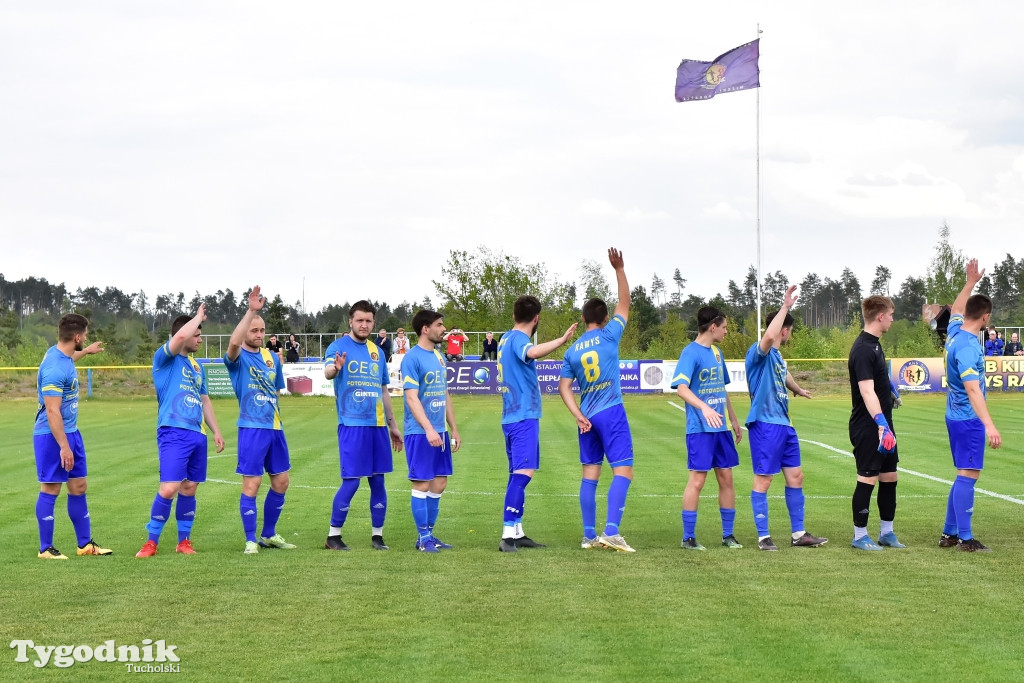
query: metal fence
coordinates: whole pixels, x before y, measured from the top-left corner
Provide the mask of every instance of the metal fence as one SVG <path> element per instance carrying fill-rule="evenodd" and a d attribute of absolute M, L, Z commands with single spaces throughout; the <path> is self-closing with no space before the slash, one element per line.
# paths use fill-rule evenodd
<path fill-rule="evenodd" d="M 307 362 L 323 358 L 327 347 L 341 335 L 337 334 L 316 333 L 294 334 L 300 345 L 300 361 Z M 203 343 L 194 356 L 209 358 L 221 358 L 226 353 L 230 338 L 230 334 L 203 334 Z M 487 332 L 463 332 L 469 339 L 464 346 L 464 356 L 479 356 L 482 352 L 484 340 Z M 289 339 L 292 333 L 281 334 L 275 333 L 283 348 L 285 341 Z M 410 340 L 410 345 L 416 344 L 416 336 L 406 333 Z M 393 341 L 396 334 L 389 331 L 388 336 Z M 499 338 L 503 332 L 494 331 L 495 338 Z M 267 333 L 264 338 L 264 344 L 268 340 L 271 334 Z M 373 339 L 378 336 L 376 332 L 372 335 Z"/>

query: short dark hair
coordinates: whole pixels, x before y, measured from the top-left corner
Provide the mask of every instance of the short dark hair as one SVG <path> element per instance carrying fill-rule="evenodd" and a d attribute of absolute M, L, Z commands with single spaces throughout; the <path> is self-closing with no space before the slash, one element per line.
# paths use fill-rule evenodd
<path fill-rule="evenodd" d="M 411 324 L 417 336 L 423 334 L 423 328 L 431 325 L 437 320 L 443 318 L 443 314 L 437 312 L 432 310 L 426 310 L 420 309 L 414 316 Z"/>
<path fill-rule="evenodd" d="M 965 318 L 972 320 L 976 320 L 992 311 L 992 301 L 987 295 L 981 294 L 976 294 L 969 297 L 966 303 L 965 310 Z M 990 333 L 996 331 L 993 329 L 989 329 Z"/>
<path fill-rule="evenodd" d="M 542 311 L 542 305 L 537 297 L 530 295 L 522 295 L 516 299 L 513 309 L 513 316 L 516 323 L 526 323 L 532 321 Z"/>
<path fill-rule="evenodd" d="M 180 315 L 174 319 L 171 328 L 171 336 L 175 335 L 179 330 L 193 318 L 187 315 Z M 197 329 L 202 329 L 201 323 Z"/>
<path fill-rule="evenodd" d="M 71 313 L 63 316 L 60 320 L 58 326 L 58 339 L 62 342 L 67 342 L 72 340 L 78 334 L 85 333 L 89 325 L 89 320 L 82 315 Z"/>
<path fill-rule="evenodd" d="M 792 315 L 787 312 L 783 323 L 783 328 L 790 328 L 794 326 L 795 321 Z M 767 327 L 771 325 L 774 319 L 780 312 L 779 309 L 771 312 L 766 316 L 765 325 Z"/>
<path fill-rule="evenodd" d="M 585 302 L 582 309 L 582 315 L 583 319 L 586 324 L 602 324 L 608 316 L 608 308 L 606 303 L 602 299 L 594 297 Z"/>
<path fill-rule="evenodd" d="M 699 309 L 697 313 L 698 333 L 703 333 L 709 329 L 712 325 L 719 325 L 726 320 L 726 316 L 720 310 L 713 306 L 704 306 Z"/>
<path fill-rule="evenodd" d="M 356 312 L 365 312 L 375 316 L 376 310 L 374 306 L 367 300 L 360 300 L 351 305 L 349 313 L 350 320 Z"/>

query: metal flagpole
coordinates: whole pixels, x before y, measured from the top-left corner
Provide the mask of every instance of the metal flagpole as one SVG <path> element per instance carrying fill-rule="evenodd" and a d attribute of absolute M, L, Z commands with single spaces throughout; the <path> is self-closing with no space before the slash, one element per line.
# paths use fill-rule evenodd
<path fill-rule="evenodd" d="M 756 270 L 757 274 L 756 297 L 758 340 L 762 335 L 762 291 L 761 258 L 762 254 L 761 237 L 761 190 L 760 183 L 761 179 L 760 168 L 760 84 L 757 89 L 756 102 L 756 191 L 757 197 L 756 220 Z M 757 28 L 758 40 L 762 32 L 758 23 Z"/>

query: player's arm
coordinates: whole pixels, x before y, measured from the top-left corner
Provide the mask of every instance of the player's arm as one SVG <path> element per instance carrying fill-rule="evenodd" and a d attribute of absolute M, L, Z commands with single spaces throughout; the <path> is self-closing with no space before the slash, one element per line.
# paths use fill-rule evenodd
<path fill-rule="evenodd" d="M 882 411 L 879 400 L 874 390 L 874 379 L 866 379 L 858 381 L 858 389 L 864 402 L 866 409 L 878 426 L 878 432 L 880 448 L 891 453 L 896 446 L 896 439 L 886 418 Z"/>
<path fill-rule="evenodd" d="M 577 327 L 577 323 L 573 323 L 561 337 L 539 344 L 529 346 L 526 353 L 527 357 L 531 359 L 537 359 L 548 355 L 569 341 L 572 337 Z"/>
<path fill-rule="evenodd" d="M 434 428 L 427 417 L 424 409 L 418 395 L 418 390 L 406 387 L 403 393 L 409 411 L 418 424 L 424 429 L 427 440 L 430 445 L 434 447 L 438 447 L 442 445 L 443 439 Z M 446 418 L 448 412 L 446 406 Z"/>
<path fill-rule="evenodd" d="M 446 406 L 445 410 L 446 420 L 449 428 L 452 453 L 458 451 L 461 445 L 461 440 L 455 420 L 454 408 L 451 399 L 450 394 L 446 388 Z"/>
<path fill-rule="evenodd" d="M 722 417 L 719 413 L 696 395 L 688 385 L 684 384 L 679 384 L 676 389 L 677 395 L 685 402 L 689 405 L 700 411 L 708 425 L 713 428 L 719 428 L 723 425 Z"/>
<path fill-rule="evenodd" d="M 241 320 L 233 331 L 229 340 L 228 350 L 226 354 L 228 359 L 233 362 L 238 360 L 243 342 L 246 334 L 250 327 L 253 319 L 263 307 L 265 303 L 265 297 L 261 296 L 260 286 L 254 286 L 248 297 L 248 304 L 249 308 Z"/>
<path fill-rule="evenodd" d="M 742 440 L 742 430 L 731 403 L 728 393 L 726 393 L 725 397 L 727 413 L 731 424 L 735 439 L 735 443 L 738 445 Z"/>
<path fill-rule="evenodd" d="M 212 431 L 217 453 L 223 452 L 225 445 L 224 440 L 216 419 L 212 403 L 208 395 L 203 394 L 201 398 L 202 402 L 202 410 L 205 423 L 209 426 Z"/>
<path fill-rule="evenodd" d="M 618 315 L 627 321 L 631 301 L 630 298 L 630 292 L 624 270 L 624 261 L 621 252 L 613 248 L 609 248 L 608 253 L 609 260 L 615 272 L 617 284 L 617 289 L 618 301 L 613 315 Z"/>
<path fill-rule="evenodd" d="M 794 305 L 797 299 L 795 292 L 797 285 L 792 285 L 785 291 L 783 302 L 779 311 L 765 331 L 759 343 L 759 349 L 762 355 L 766 354 L 773 345 L 781 333 L 786 316 Z"/>
<path fill-rule="evenodd" d="M 382 395 L 381 399 L 387 425 L 392 443 L 393 450 L 400 452 L 403 447 L 402 434 L 398 427 L 394 416 L 391 396 L 388 390 L 388 383 L 382 384 Z"/>
<path fill-rule="evenodd" d="M 811 398 L 811 392 L 800 387 L 792 375 L 788 370 L 785 382 L 787 388 L 796 396 L 801 396 L 807 398 Z"/>
<path fill-rule="evenodd" d="M 963 385 L 969 399 L 971 406 L 975 413 L 985 426 L 989 445 L 993 448 L 999 448 L 1001 445 L 1001 436 L 999 432 L 996 428 L 988 410 L 984 395 L 981 390 L 980 385 L 980 380 L 972 380 L 970 381 L 964 381 Z"/>
<path fill-rule="evenodd" d="M 333 363 L 325 363 L 324 375 L 327 380 L 332 380 L 336 378 L 343 369 L 345 361 L 347 357 L 347 352 L 339 353 L 335 352 L 335 355 Z"/>
<path fill-rule="evenodd" d="M 104 351 L 101 341 L 96 341 L 91 344 L 80 351 L 76 350 L 72 353 L 71 357 L 73 361 L 77 361 L 85 356 L 99 353 Z"/>
<path fill-rule="evenodd" d="M 63 400 L 63 396 L 44 396 L 43 399 L 48 425 L 53 436 L 60 448 L 61 465 L 65 471 L 70 471 L 73 466 L 73 455 L 64 428 L 63 417 L 61 413 L 61 408 Z"/>
<path fill-rule="evenodd" d="M 966 281 L 964 286 L 957 296 L 952 305 L 950 315 L 964 315 L 967 302 L 974 288 L 980 281 L 984 275 L 984 269 L 979 271 L 977 259 L 972 259 L 968 261 L 966 268 Z"/>
<path fill-rule="evenodd" d="M 187 341 L 193 337 L 200 326 L 206 319 L 205 303 L 201 303 L 192 319 L 188 322 L 169 340 L 168 345 L 171 356 L 176 356 L 181 352 Z"/>
<path fill-rule="evenodd" d="M 575 396 L 572 390 L 572 378 L 561 377 L 559 380 L 558 392 L 563 402 L 576 421 L 580 433 L 584 433 L 589 431 L 591 427 L 590 421 L 585 417 L 576 403 Z"/>

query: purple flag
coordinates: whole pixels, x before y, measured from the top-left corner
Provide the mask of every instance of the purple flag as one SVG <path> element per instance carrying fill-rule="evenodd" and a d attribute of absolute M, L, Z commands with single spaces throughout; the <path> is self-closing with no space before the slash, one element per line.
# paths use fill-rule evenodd
<path fill-rule="evenodd" d="M 759 39 L 729 51 L 721 55 L 711 62 L 707 62 L 684 59 L 678 67 L 675 94 L 676 102 L 710 99 L 718 94 L 759 87 Z"/>

